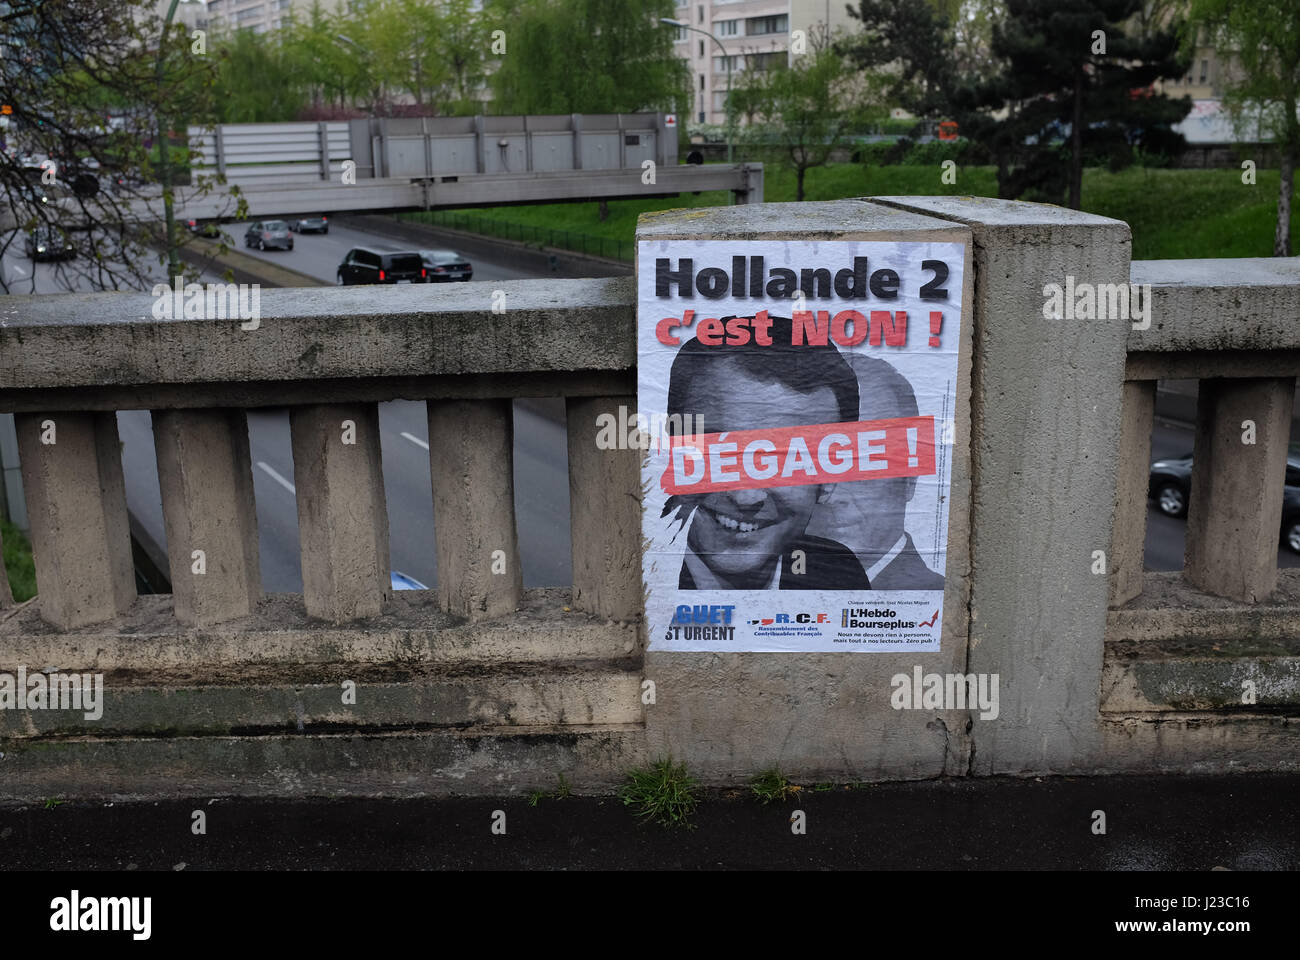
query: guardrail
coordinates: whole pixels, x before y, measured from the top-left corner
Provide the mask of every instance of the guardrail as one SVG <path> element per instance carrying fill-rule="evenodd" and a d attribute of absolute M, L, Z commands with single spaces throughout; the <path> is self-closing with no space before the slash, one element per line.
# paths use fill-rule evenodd
<path fill-rule="evenodd" d="M 733 782 L 770 766 L 815 780 L 1186 769 L 1295 769 L 1300 685 L 1300 578 L 1274 564 L 1288 412 L 1300 361 L 1300 272 L 1289 260 L 1130 263 L 1126 224 L 1053 207 L 974 198 L 897 198 L 674 211 L 643 220 L 639 238 L 942 238 L 967 244 L 974 282 L 957 413 L 943 647 L 926 668 L 1000 675 L 1003 701 L 996 721 L 959 709 L 894 711 L 888 678 L 917 662 L 917 654 L 711 654 L 643 652 L 639 451 L 597 449 L 597 416 L 634 406 L 635 292 L 630 279 L 504 282 L 508 312 L 467 305 L 459 288 L 264 290 L 256 329 L 232 320 L 153 320 L 147 294 L 12 298 L 0 335 L 0 410 L 16 412 L 40 595 L 0 614 L 0 672 L 56 666 L 106 676 L 102 719 L 61 711 L 0 714 L 6 796 L 70 793 L 343 793 L 502 792 L 550 785 L 561 771 L 580 789 L 608 788 L 630 764 L 671 752 L 710 782 Z M 522 590 L 515 526 L 510 400 L 524 395 L 566 397 L 573 554 L 572 589 Z M 376 403 L 397 397 L 427 402 L 438 586 L 423 597 L 388 592 L 387 529 Z M 1141 572 L 1152 396 L 1156 377 L 1203 379 L 1187 566 L 1180 575 Z M 261 595 L 245 407 L 288 404 L 304 578 L 302 596 Z M 115 410 L 152 409 L 174 596 L 134 596 Z M 1045 284 L 1150 285 L 1150 327 L 1135 330 L 1129 317 L 1057 319 L 1045 311 Z"/>

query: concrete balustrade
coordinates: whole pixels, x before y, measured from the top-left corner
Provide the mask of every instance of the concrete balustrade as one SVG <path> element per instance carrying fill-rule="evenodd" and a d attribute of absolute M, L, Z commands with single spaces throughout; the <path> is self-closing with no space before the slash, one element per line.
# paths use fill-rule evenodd
<path fill-rule="evenodd" d="M 378 410 L 375 404 L 317 404 L 291 407 L 290 422 L 305 604 L 308 615 L 337 623 L 377 616 L 391 593 L 388 522 L 382 473 Z"/>
<path fill-rule="evenodd" d="M 262 595 L 256 515 L 246 415 L 242 410 L 155 410 L 152 419 L 175 611 L 178 621 L 191 626 L 206 626 L 251 614 Z"/>
<path fill-rule="evenodd" d="M 602 413 L 618 418 L 621 410 L 636 410 L 636 399 L 633 395 L 602 398 L 569 398 L 566 405 L 567 420 L 574 607 L 601 617 L 623 620 L 639 617 L 641 605 L 641 540 L 640 451 L 635 449 L 600 449 L 597 445 L 598 419 Z"/>
<path fill-rule="evenodd" d="M 58 628 L 68 630 L 112 619 L 129 608 L 136 595 L 131 556 L 129 525 L 116 417 L 111 413 L 62 413 L 46 415 L 28 413 L 15 417 L 42 619 Z"/>
<path fill-rule="evenodd" d="M 443 610 L 473 620 L 495 618 L 515 612 L 522 594 L 522 574 L 517 541 L 513 472 L 513 412 L 510 400 L 432 401 L 428 403 L 429 446 L 437 551 L 438 598 Z"/>
<path fill-rule="evenodd" d="M 1139 595 L 1142 590 L 1147 511 L 1156 380 L 1125 381 L 1123 386 L 1122 411 L 1115 506 L 1115 530 L 1110 559 L 1110 606 L 1117 606 Z"/>
<path fill-rule="evenodd" d="M 0 796 L 48 796 L 94 786 L 158 793 L 229 789 L 232 770 L 247 793 L 549 790 L 561 770 L 577 788 L 607 788 L 648 757 L 669 751 L 709 783 L 736 783 L 771 765 L 806 781 L 991 774 L 1294 768 L 1297 743 L 1292 713 L 1300 699 L 1300 575 L 1275 569 L 1281 486 L 1293 382 L 1300 369 L 1300 264 L 1290 259 L 1131 263 L 1126 224 L 1058 208 L 988 199 L 899 197 L 658 214 L 641 224 L 642 239 L 887 239 L 965 243 L 968 285 L 957 379 L 942 652 L 926 654 L 643 654 L 639 450 L 597 448 L 599 415 L 635 409 L 635 287 L 628 279 L 504 282 L 505 310 L 463 288 L 263 290 L 261 328 L 244 332 L 237 321 L 153 321 L 147 294 L 9 298 L 13 318 L 0 327 L 0 410 L 16 411 L 40 597 L 0 615 L 0 670 L 44 664 L 120 671 L 134 680 L 113 689 L 102 731 L 65 716 L 0 729 L 6 774 Z M 572 588 L 523 590 L 514 508 L 511 397 L 565 397 L 573 563 Z M 433 593 L 392 596 L 377 403 L 398 398 L 427 401 L 438 582 Z M 1142 571 L 1155 381 L 1172 377 L 1202 380 L 1185 571 Z M 258 597 L 255 515 L 243 408 L 273 403 L 289 405 L 304 595 Z M 175 596 L 135 598 L 114 410 L 152 408 Z M 965 710 L 894 710 L 888 678 L 920 664 L 928 671 L 997 675 L 1002 696 L 997 720 Z M 1151 284 L 1151 317 L 1060 320 L 1044 317 L 1044 284 Z M 205 677 L 197 719 L 177 707 L 176 676 Z M 338 702 L 339 681 L 356 682 L 356 703 Z M 658 701 L 640 703 L 643 679 L 657 683 Z M 192 575 L 193 550 L 205 551 L 206 574 Z M 45 420 L 56 423 L 57 443 L 41 443 Z M 1242 680 L 1258 683 L 1258 698 L 1244 698 Z"/>
<path fill-rule="evenodd" d="M 1201 380 L 1198 396 L 1197 424 L 1188 518 L 1185 576 L 1189 583 L 1210 594 L 1250 602 L 1266 600 L 1276 587 L 1279 573 L 1276 560 L 1295 378 Z"/>

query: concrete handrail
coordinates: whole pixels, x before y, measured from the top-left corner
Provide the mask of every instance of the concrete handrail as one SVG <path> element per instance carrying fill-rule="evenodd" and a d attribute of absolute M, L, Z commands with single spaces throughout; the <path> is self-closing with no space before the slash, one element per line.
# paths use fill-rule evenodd
<path fill-rule="evenodd" d="M 250 615 L 261 597 L 256 517 L 244 406 L 289 404 L 307 614 L 338 623 L 378 615 L 389 594 L 388 537 L 376 403 L 397 398 L 427 399 L 441 606 L 470 620 L 503 616 L 517 608 L 522 589 L 514 510 L 511 397 L 564 396 L 568 402 L 572 542 L 606 546 L 574 552 L 574 606 L 602 617 L 631 620 L 640 605 L 636 461 L 629 452 L 596 449 L 597 416 L 632 404 L 633 295 L 629 279 L 513 282 L 495 289 L 415 286 L 388 290 L 380 309 L 372 290 L 270 290 L 263 293 L 257 319 L 156 319 L 156 298 L 140 294 L 9 298 L 13 318 L 0 328 L 0 351 L 11 361 L 0 374 L 0 408 L 15 412 L 37 566 L 42 618 L 63 630 L 101 622 L 123 614 L 135 599 L 115 410 L 151 408 L 176 614 L 183 625 L 204 626 Z"/>
<path fill-rule="evenodd" d="M 387 678 L 393 660 L 432 650 L 455 658 L 490 634 L 510 669 L 551 656 L 575 677 L 538 686 L 535 712 L 521 709 L 504 666 L 493 720 L 515 737 L 518 725 L 619 723 L 589 739 L 580 760 L 607 778 L 622 749 L 681 757 L 710 781 L 732 782 L 779 764 L 784 774 L 815 780 L 1180 769 L 1293 769 L 1300 679 L 1300 576 L 1275 569 L 1281 483 L 1300 346 L 1300 274 L 1292 260 L 1130 263 L 1130 228 L 1120 221 L 1043 205 L 978 198 L 896 197 L 822 203 L 752 205 L 656 214 L 639 224 L 638 240 L 925 240 L 963 244 L 966 260 L 941 650 L 928 654 L 641 651 L 640 451 L 598 449 L 597 416 L 634 406 L 636 288 L 629 278 L 386 289 L 382 304 L 367 288 L 265 291 L 256 329 L 235 320 L 155 320 L 152 296 L 132 294 L 9 299 L 0 327 L 0 410 L 16 412 L 45 627 L 32 611 L 3 615 L 0 632 L 29 663 L 103 662 L 169 679 L 191 657 L 254 658 L 261 644 L 240 631 L 273 635 L 264 612 L 287 605 L 333 627 L 294 622 L 294 636 L 269 640 L 278 657 L 362 663 Z M 522 396 L 566 397 L 574 590 L 542 597 L 521 590 L 515 528 L 510 399 Z M 454 642 L 407 598 L 388 602 L 387 533 L 376 403 L 397 397 L 427 401 L 440 616 L 456 615 Z M 1177 574 L 1142 574 L 1155 380 L 1164 377 L 1201 379 L 1187 569 Z M 152 409 L 177 619 L 139 645 L 122 611 L 166 602 L 134 597 L 115 410 Z M 260 599 L 255 518 L 244 407 L 289 404 L 305 596 Z M 1002 694 L 996 719 L 961 707 L 903 710 L 891 702 L 889 677 L 921 670 L 994 677 Z M 1149 317 L 1052 316 L 1047 286 L 1127 287 L 1150 284 Z M 367 767 L 386 786 L 394 769 L 417 784 L 425 769 L 385 733 L 415 714 L 398 707 L 373 715 Z M 593 648 L 609 673 L 610 685 L 582 687 Z M 294 743 L 293 776 L 311 777 L 316 755 Z M 261 745 L 238 746 L 248 770 L 262 771 Z M 214 755 L 194 746 L 195 768 L 210 776 Z M 591 634 L 568 636 L 572 605 Z M 451 783 L 464 767 L 438 759 Z M 152 712 L 176 729 L 173 706 Z M 591 689 L 589 700 L 555 693 Z"/>

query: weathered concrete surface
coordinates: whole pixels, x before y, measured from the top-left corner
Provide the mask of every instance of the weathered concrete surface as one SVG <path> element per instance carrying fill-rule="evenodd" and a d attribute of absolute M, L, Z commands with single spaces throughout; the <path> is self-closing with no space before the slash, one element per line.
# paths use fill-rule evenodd
<path fill-rule="evenodd" d="M 336 623 L 378 615 L 391 592 L 388 523 L 382 471 L 378 408 L 373 404 L 343 404 L 334 403 L 291 407 L 290 421 L 305 607 L 309 615 Z"/>
<path fill-rule="evenodd" d="M 1130 329 L 1127 339 L 1128 350 L 1166 352 L 1243 350 L 1258 351 L 1265 346 L 1268 354 L 1300 348 L 1300 261 L 1295 258 L 1235 258 L 1229 259 L 1132 261 L 1130 273 L 1132 283 L 1152 285 L 1153 299 L 1149 330 Z"/>
<path fill-rule="evenodd" d="M 516 613 L 500 620 L 469 623 L 441 612 L 430 591 L 400 591 L 385 602 L 380 616 L 350 626 L 330 626 L 308 618 L 299 595 L 273 595 L 263 598 L 253 616 L 204 629 L 186 630 L 173 618 L 169 596 L 140 596 L 114 626 L 88 627 L 64 633 L 42 623 L 34 600 L 0 616 L 0 671 L 12 671 L 21 664 L 36 669 L 148 672 L 167 675 L 181 682 L 197 683 L 223 665 L 256 668 L 280 665 L 387 664 L 391 670 L 428 664 L 461 665 L 621 659 L 639 655 L 640 647 L 635 624 L 604 621 L 571 608 L 568 588 L 526 590 Z"/>
<path fill-rule="evenodd" d="M 1206 380 L 1200 384 L 1193 468 L 1190 491 L 1184 576 L 1193 585 L 1206 592 L 1253 603 L 1266 598 L 1276 586 L 1278 572 L 1276 556 L 1295 383 L 1294 378 L 1261 378 L 1246 380 Z"/>
<path fill-rule="evenodd" d="M 1114 536 L 1110 558 L 1110 606 L 1116 606 L 1140 594 L 1142 589 L 1148 494 L 1150 483 L 1150 452 L 1156 393 L 1156 381 L 1128 381 L 1123 384 L 1122 416 L 1115 509 Z"/>
<path fill-rule="evenodd" d="M 153 412 L 152 420 L 175 612 L 181 624 L 206 625 L 250 615 L 261 596 L 258 533 L 246 414 L 241 410 L 174 410 Z"/>
<path fill-rule="evenodd" d="M 438 593 L 443 609 L 455 615 L 478 619 L 492 619 L 515 611 L 522 593 L 522 570 L 518 552 L 513 476 L 513 414 L 510 400 L 482 401 L 430 401 L 427 405 L 429 449 L 436 537 Z"/>
<path fill-rule="evenodd" d="M 15 417 L 41 614 L 52 625 L 66 629 L 109 620 L 128 608 L 135 597 L 124 482 L 115 414 L 108 413 L 71 413 L 54 415 L 24 414 Z"/>
<path fill-rule="evenodd" d="M 600 433 L 599 418 L 606 414 L 618 421 L 620 409 L 635 410 L 636 396 L 617 396 L 604 398 L 569 398 L 566 403 L 567 440 L 574 607 L 616 620 L 629 620 L 639 617 L 642 611 L 641 570 L 641 494 L 639 472 L 640 451 L 633 449 L 599 449 L 596 442 Z"/>
<path fill-rule="evenodd" d="M 1192 654 L 1230 641 L 1242 655 L 1278 650 L 1274 642 L 1300 635 L 1300 569 L 1278 570 L 1277 588 L 1266 601 L 1253 604 L 1203 593 L 1188 584 L 1180 573 L 1146 572 L 1143 593 L 1119 608 L 1108 612 L 1107 642 L 1131 642 L 1160 644 L 1163 649 L 1173 649 L 1172 644 L 1186 644 L 1183 654 Z"/>
<path fill-rule="evenodd" d="M 1102 678 L 1102 711 L 1110 713 L 1224 711 L 1258 714 L 1274 710 L 1300 712 L 1300 649 L 1293 649 L 1288 656 L 1257 657 L 1225 656 L 1191 656 L 1156 659 L 1135 654 L 1125 657 L 1114 656 L 1115 646 L 1109 643 Z"/>
<path fill-rule="evenodd" d="M 203 678 L 201 686 L 162 684 L 154 677 L 107 676 L 95 709 L 0 711 L 0 740 L 42 737 L 182 736 L 344 732 L 464 728 L 631 724 L 640 723 L 639 671 L 618 670 L 603 663 L 567 665 L 521 664 L 463 675 L 447 674 L 447 667 L 371 665 L 360 670 L 337 666 L 311 669 L 278 667 L 255 672 L 238 666 Z M 343 702 L 345 682 L 355 684 L 355 702 Z"/>
<path fill-rule="evenodd" d="M 622 781 L 627 770 L 645 763 L 642 729 L 599 725 L 591 727 L 537 727 L 404 733 L 290 736 L 0 740 L 0 798 L 33 801 L 53 796 L 129 799 L 200 795 L 281 796 L 418 796 L 454 793 L 498 795 L 555 788 L 559 773 L 581 792 L 609 792 Z"/>
<path fill-rule="evenodd" d="M 1091 769 L 1103 760 L 1098 702 L 1109 583 L 1106 567 L 1094 574 L 1094 551 L 1108 551 L 1112 542 L 1128 320 L 1057 321 L 1044 318 L 1045 284 L 1117 284 L 1129 281 L 1130 231 L 1123 222 L 1052 206 L 980 198 L 887 198 L 877 201 L 969 225 L 974 236 L 977 303 L 975 309 L 974 458 L 970 671 L 1000 675 L 1001 713 L 996 722 L 974 725 L 974 773 L 1032 773 Z"/>
<path fill-rule="evenodd" d="M 943 632 L 939 654 L 707 654 L 652 652 L 646 654 L 646 677 L 656 683 L 656 702 L 646 707 L 647 742 L 652 753 L 673 753 L 710 782 L 736 782 L 775 765 L 788 775 L 819 779 L 862 779 L 917 778 L 968 773 L 971 757 L 970 725 L 1004 722 L 973 720 L 969 711 L 894 710 L 890 705 L 891 678 L 921 663 L 926 672 L 967 673 L 967 592 L 969 585 L 970 396 L 973 267 L 970 229 L 924 215 L 853 200 L 806 204 L 762 204 L 645 215 L 638 224 L 638 241 L 677 238 L 791 240 L 885 240 L 951 242 L 966 244 L 966 283 L 958 371 Z"/>
<path fill-rule="evenodd" d="M 110 385 L 217 384 L 283 380 L 288 369 L 310 380 L 631 370 L 635 364 L 634 288 L 630 278 L 507 281 L 499 284 L 421 284 L 386 288 L 381 299 L 364 287 L 261 290 L 261 323 L 257 330 L 242 330 L 240 320 L 155 320 L 151 314 L 154 298 L 148 293 L 106 293 L 8 297 L 1 314 L 0 353 L 7 359 L 0 371 L 0 407 L 8 408 L 7 390 L 34 388 L 62 389 Z M 505 293 L 505 312 L 492 312 L 494 289 Z"/>
<path fill-rule="evenodd" d="M 1300 678 L 1300 570 L 1280 571 L 1278 587 L 1268 600 L 1254 605 L 1195 590 L 1179 573 L 1145 573 L 1143 593 L 1109 614 L 1102 681 L 1103 739 L 1105 750 L 1095 772 L 1291 770 L 1300 768 Z M 1242 703 L 1247 679 L 1254 683 L 1255 704 Z"/>

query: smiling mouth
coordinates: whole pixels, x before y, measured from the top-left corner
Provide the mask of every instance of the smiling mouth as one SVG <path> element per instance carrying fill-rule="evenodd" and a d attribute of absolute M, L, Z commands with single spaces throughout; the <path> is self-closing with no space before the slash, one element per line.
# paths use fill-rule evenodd
<path fill-rule="evenodd" d="M 736 533 L 745 534 L 755 532 L 781 522 L 781 518 L 749 521 L 727 515 L 705 507 L 700 507 L 699 510 L 724 529 Z"/>

